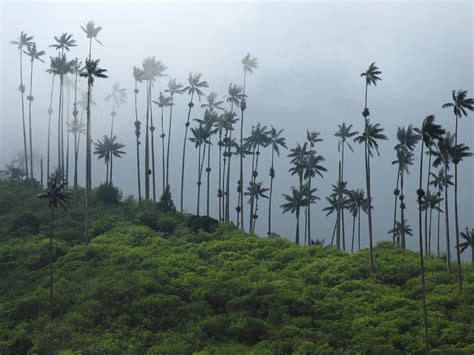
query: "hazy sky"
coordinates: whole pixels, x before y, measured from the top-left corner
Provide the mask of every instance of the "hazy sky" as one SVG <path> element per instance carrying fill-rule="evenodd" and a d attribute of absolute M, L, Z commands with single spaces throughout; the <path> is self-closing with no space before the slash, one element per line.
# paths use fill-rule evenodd
<path fill-rule="evenodd" d="M 115 128 L 119 141 L 126 145 L 127 156 L 114 160 L 114 182 L 122 188 L 125 195 L 136 194 L 136 181 L 132 67 L 140 64 L 145 57 L 154 56 L 168 66 L 166 73 L 184 83 L 189 72 L 201 72 L 211 87 L 205 92 L 216 91 L 224 99 L 229 83 L 243 84 L 241 60 L 248 51 L 258 58 L 259 68 L 247 79 L 248 106 L 245 119 L 247 131 L 258 122 L 284 130 L 290 148 L 306 138 L 306 129 L 320 131 L 324 142 L 317 145 L 318 154 L 323 154 L 328 172 L 323 180 L 316 178 L 314 183 L 321 199 L 313 209 L 313 237 L 330 239 L 335 216 L 326 217 L 321 210 L 336 178 L 338 161 L 337 140 L 333 135 L 339 123 L 348 122 L 361 131 L 364 85 L 360 74 L 373 60 L 381 68 L 383 81 L 368 90 L 371 121 L 381 123 L 390 141 L 381 142 L 381 156 L 372 159 L 375 240 L 387 239 L 393 213 L 393 192 L 397 169 L 390 164 L 395 158 L 394 145 L 397 126 L 412 124 L 418 127 L 426 115 L 431 114 L 449 130 L 454 130 L 453 112 L 440 106 L 451 99 L 451 90 L 464 88 L 473 96 L 473 7 L 471 1 L 421 2 L 263 2 L 224 3 L 208 2 L 93 2 L 1 2 L 1 87 L 0 166 L 10 162 L 22 148 L 18 51 L 7 43 L 17 37 L 22 30 L 33 36 L 39 48 L 47 51 L 46 61 L 56 53 L 49 45 L 53 43 L 53 37 L 65 32 L 73 34 L 79 44 L 67 55 L 84 60 L 88 52 L 87 39 L 79 26 L 91 19 L 104 28 L 99 37 L 104 46 L 93 43 L 93 57 L 101 59 L 101 65 L 108 70 L 109 80 L 96 80 L 93 95 L 97 103 L 92 112 L 92 133 L 94 141 L 109 132 L 111 103 L 103 101 L 116 80 L 128 90 L 129 101 L 118 109 Z M 50 65 L 37 62 L 35 66 L 33 111 L 34 151 L 38 157 L 45 157 L 49 96 L 51 77 L 45 71 Z M 175 202 L 179 205 L 179 187 L 181 147 L 189 98 L 185 94 L 176 100 L 172 133 L 172 189 Z M 473 226 L 474 162 L 471 158 L 460 166 L 460 227 Z M 362 147 L 354 144 L 355 153 L 347 152 L 345 172 L 349 188 L 365 187 Z M 408 222 L 416 232 L 416 194 L 419 158 L 419 146 L 415 153 L 415 163 L 406 179 L 407 214 Z M 281 193 L 288 193 L 298 179 L 287 174 L 288 160 L 285 151 L 276 163 L 275 206 L 282 203 Z M 195 212 L 197 156 L 189 143 L 186 182 L 186 209 Z M 274 208 L 274 231 L 293 239 L 295 221 L 292 215 L 281 215 L 279 208 Z M 459 141 L 474 147 L 473 114 L 460 122 Z M 262 153 L 259 178 L 267 187 L 270 152 L 269 148 Z M 260 205 L 257 233 L 266 234 L 267 202 L 263 200 Z M 93 184 L 105 179 L 105 167 L 102 161 L 93 160 Z M 216 216 L 217 165 L 213 166 L 212 214 Z M 234 157 L 232 168 L 232 193 L 235 197 L 239 161 Z M 154 100 L 169 80 L 163 77 L 154 87 Z M 145 96 L 141 90 L 139 98 L 139 115 L 144 120 Z M 196 104 L 191 118 L 202 118 L 203 110 Z M 24 59 L 24 80 L 29 85 L 29 63 Z M 346 236 L 349 241 L 352 219 L 347 215 Z M 363 244 L 367 245 L 365 215 L 362 226 Z M 157 144 L 156 163 L 160 168 L 161 147 Z M 57 113 L 58 91 L 56 86 L 53 107 Z M 409 237 L 408 246 L 416 248 L 416 238 Z M 53 162 L 56 135 L 52 130 Z M 247 167 L 245 181 L 249 180 L 251 170 Z M 84 166 L 82 145 L 80 167 Z M 161 187 L 161 170 L 156 184 Z M 81 80 L 80 87 L 86 88 L 85 80 Z M 80 184 L 85 180 L 81 171 Z M 231 216 L 235 219 L 234 203 Z M 156 106 L 155 119 L 159 118 Z"/>

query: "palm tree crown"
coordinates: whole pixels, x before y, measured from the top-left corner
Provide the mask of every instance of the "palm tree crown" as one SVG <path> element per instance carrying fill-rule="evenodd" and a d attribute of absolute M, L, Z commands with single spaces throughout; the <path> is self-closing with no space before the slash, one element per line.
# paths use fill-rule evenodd
<path fill-rule="evenodd" d="M 460 118 L 468 114 L 466 110 L 474 111 L 474 98 L 467 98 L 467 90 L 463 90 L 452 90 L 452 102 L 446 103 L 441 106 L 444 108 L 453 107 L 453 109 L 455 116 Z"/>
<path fill-rule="evenodd" d="M 366 83 L 368 86 L 372 85 L 376 86 L 377 81 L 382 80 L 379 76 L 381 72 L 377 66 L 376 67 L 375 62 L 372 62 L 366 71 L 360 74 L 361 77 L 365 77 Z"/>
<path fill-rule="evenodd" d="M 88 23 L 87 21 L 86 27 L 80 26 L 85 33 L 86 33 L 87 37 L 88 38 L 92 39 L 93 37 L 101 46 L 102 44 L 97 38 L 98 33 L 102 30 L 102 27 L 100 26 L 96 26 L 94 22 L 93 21 L 89 21 Z"/>
<path fill-rule="evenodd" d="M 91 59 L 86 59 L 86 61 L 85 70 L 81 73 L 80 74 L 81 77 L 85 77 L 88 78 L 88 85 L 93 86 L 95 77 L 100 78 L 108 78 L 108 76 L 104 73 L 108 71 L 105 69 L 100 68 L 99 65 L 100 59 L 95 60 Z"/>
<path fill-rule="evenodd" d="M 54 48 L 59 51 L 63 51 L 64 50 L 69 51 L 71 47 L 74 47 L 78 45 L 76 45 L 76 41 L 72 38 L 72 34 L 63 33 L 60 37 L 54 36 L 56 43 L 53 44 L 49 46 Z"/>

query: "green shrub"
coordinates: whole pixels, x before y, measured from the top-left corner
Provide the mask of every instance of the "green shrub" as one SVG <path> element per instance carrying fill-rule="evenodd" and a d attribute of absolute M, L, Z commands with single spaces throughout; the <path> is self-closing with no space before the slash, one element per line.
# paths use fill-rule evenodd
<path fill-rule="evenodd" d="M 186 222 L 186 226 L 195 232 L 197 232 L 200 230 L 207 231 L 205 232 L 211 233 L 215 232 L 216 229 L 218 225 L 218 221 L 216 219 L 206 216 L 197 216 L 193 215 L 188 218 Z"/>
<path fill-rule="evenodd" d="M 97 199 L 105 204 L 118 204 L 122 197 L 122 192 L 116 187 L 109 183 L 101 183 L 95 190 Z"/>

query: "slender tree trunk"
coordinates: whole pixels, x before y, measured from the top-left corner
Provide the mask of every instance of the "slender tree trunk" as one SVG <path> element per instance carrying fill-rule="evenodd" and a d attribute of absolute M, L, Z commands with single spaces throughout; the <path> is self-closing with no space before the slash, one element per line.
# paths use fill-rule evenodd
<path fill-rule="evenodd" d="M 34 61 L 32 58 L 31 62 L 30 75 L 30 91 L 28 99 L 29 103 L 29 140 L 30 162 L 30 178 L 32 181 L 34 177 L 33 166 L 33 158 L 32 137 L 32 104 L 33 98 L 32 94 L 33 80 L 33 65 Z"/>
<path fill-rule="evenodd" d="M 165 161 L 165 142 L 164 123 L 164 107 L 161 107 L 161 131 L 162 151 L 162 193 L 164 193 L 165 189 L 166 180 Z"/>
<path fill-rule="evenodd" d="M 135 108 L 135 125 L 136 147 L 136 152 L 137 172 L 138 194 L 139 203 L 141 203 L 141 187 L 140 166 L 140 151 L 139 147 L 140 143 L 139 139 L 140 131 L 140 121 L 138 120 L 137 99 L 138 91 L 137 84 L 137 80 L 135 80 L 135 87 L 134 94 L 135 98 L 134 102 Z"/>
<path fill-rule="evenodd" d="M 334 240 L 336 232 L 337 224 L 337 219 L 336 219 L 333 230 L 331 241 L 331 248 L 334 244 Z"/>
<path fill-rule="evenodd" d="M 355 222 L 356 216 L 357 215 L 353 214 L 352 232 L 352 238 L 351 249 L 351 253 L 355 252 L 354 251 L 354 247 L 355 231 Z"/>
<path fill-rule="evenodd" d="M 461 293 L 462 289 L 462 270 L 460 250 L 459 229 L 458 204 L 458 163 L 454 163 L 454 180 L 455 178 L 454 187 L 454 197 L 455 219 L 455 226 L 456 246 L 455 251 L 456 249 L 457 263 L 457 278 L 459 290 Z M 457 147 L 458 117 L 456 114 L 455 137 L 455 144 Z"/>
<path fill-rule="evenodd" d="M 50 104 L 48 110 L 48 116 L 49 114 L 48 123 L 48 131 L 47 152 L 47 179 L 45 180 L 48 180 L 50 175 L 50 144 L 51 124 L 51 119 L 53 111 L 52 106 L 54 83 L 55 76 L 53 73 L 52 81 L 50 99 Z"/>
<path fill-rule="evenodd" d="M 300 214 L 300 210 L 299 206 L 296 210 L 296 230 L 295 241 L 296 245 L 300 245 L 299 236 L 299 222 Z"/>
<path fill-rule="evenodd" d="M 345 240 L 345 229 L 344 212 L 344 208 L 342 192 L 341 191 L 340 206 L 341 209 L 340 214 L 340 220 L 342 228 L 342 237 L 343 251 L 346 251 Z M 345 182 L 344 181 L 344 154 L 345 142 L 343 142 L 342 147 L 341 169 L 341 183 Z"/>
<path fill-rule="evenodd" d="M 394 206 L 393 225 L 393 230 L 392 237 L 394 244 L 396 241 L 395 231 L 396 225 L 397 207 L 397 195 L 395 195 L 394 200 Z M 398 190 L 399 185 L 400 173 L 400 167 L 398 167 L 397 174 L 396 190 Z M 398 240 L 398 246 L 400 244 Z"/>
<path fill-rule="evenodd" d="M 25 117 L 24 98 L 25 88 L 23 84 L 23 80 L 22 59 L 22 49 L 20 49 L 20 86 L 21 96 L 22 118 L 23 137 L 24 149 L 24 160 L 26 176 L 28 179 L 29 175 L 28 159 L 27 140 L 26 128 Z"/>
<path fill-rule="evenodd" d="M 57 146 L 58 160 L 58 169 L 62 180 L 64 179 L 63 168 L 62 170 L 61 159 L 61 115 L 62 111 L 63 91 L 63 79 L 64 81 L 63 75 L 60 75 L 59 97 L 58 107 L 58 111 L 57 132 L 57 140 L 58 148 Z"/>
<path fill-rule="evenodd" d="M 223 187 L 221 182 L 222 180 L 222 127 L 219 131 L 219 158 L 218 175 L 219 175 L 218 179 L 218 183 L 219 197 L 218 195 L 219 201 L 219 213 L 218 213 L 220 223 L 222 220 L 222 207 Z"/>
<path fill-rule="evenodd" d="M 41 158 L 40 161 L 40 185 L 41 187 L 45 186 L 43 184 L 43 158 Z"/>
<path fill-rule="evenodd" d="M 225 219 L 226 223 L 230 223 L 230 179 L 231 165 L 232 147 L 230 143 L 232 140 L 232 130 L 230 130 L 229 137 L 228 158 L 227 169 L 226 184 L 225 215 Z"/>
<path fill-rule="evenodd" d="M 148 81 L 147 86 L 147 97 L 146 101 L 147 103 L 146 116 L 145 139 L 145 198 L 148 202 L 150 198 L 150 179 L 149 152 L 149 103 L 150 99 L 149 94 L 149 87 L 150 83 Z"/>
<path fill-rule="evenodd" d="M 340 221 L 341 221 L 340 217 L 341 213 L 341 204 L 340 206 L 341 200 L 340 191 L 338 191 L 338 197 L 336 213 L 337 225 L 337 231 L 336 244 L 337 248 L 341 249 L 341 225 Z M 341 183 L 341 161 L 339 161 L 338 164 L 338 183 L 340 189 Z"/>
<path fill-rule="evenodd" d="M 360 219 L 361 209 L 359 206 L 358 213 L 358 250 L 360 250 L 361 246 L 360 240 L 361 242 L 360 233 Z"/>
<path fill-rule="evenodd" d="M 400 185 L 401 189 L 400 196 L 400 208 L 401 228 L 400 234 L 401 240 L 401 246 L 404 251 L 406 248 L 406 242 L 405 227 L 404 208 L 405 210 L 404 189 L 404 173 L 403 168 L 401 168 L 400 175 L 401 175 L 400 180 Z M 402 198 L 403 195 L 403 200 Z"/>
<path fill-rule="evenodd" d="M 308 201 L 307 211 L 308 215 L 308 219 L 307 223 L 308 229 L 308 245 L 310 244 L 311 240 L 311 213 L 310 206 L 311 208 L 311 203 L 312 202 Z M 309 176 L 308 183 L 309 191 L 311 191 L 311 176 Z"/>
<path fill-rule="evenodd" d="M 51 225 L 49 243 L 49 262 L 50 284 L 50 316 L 52 319 L 53 315 L 53 271 L 52 267 L 53 247 L 53 239 L 54 217 L 54 209 L 55 208 L 51 207 Z"/>
<path fill-rule="evenodd" d="M 430 249 L 428 241 L 428 205 L 425 210 L 424 217 L 424 227 L 425 247 L 425 258 L 429 257 L 430 255 Z M 431 148 L 429 151 L 428 172 L 426 184 L 426 197 L 428 197 L 429 191 L 429 187 L 431 168 L 431 160 L 432 162 Z"/>
<path fill-rule="evenodd" d="M 272 207 L 272 197 L 273 189 L 274 169 L 274 150 L 272 146 L 271 163 L 270 175 L 271 179 L 270 181 L 269 198 L 268 218 L 268 231 L 267 233 L 270 238 L 271 235 L 271 227 Z"/>
<path fill-rule="evenodd" d="M 88 81 L 87 104 L 87 117 L 86 140 L 86 181 L 85 202 L 86 206 L 85 210 L 85 243 L 88 244 L 89 238 L 88 232 L 89 224 L 89 193 L 91 189 L 91 113 L 90 107 L 91 85 Z"/>
<path fill-rule="evenodd" d="M 207 193 L 206 210 L 206 214 L 209 218 L 210 212 L 210 177 L 211 167 L 210 163 L 211 159 L 211 138 L 209 138 L 208 148 L 207 165 L 206 174 L 207 172 Z"/>
<path fill-rule="evenodd" d="M 188 111 L 187 120 L 185 124 L 185 132 L 183 144 L 182 166 L 181 177 L 181 186 L 180 205 L 180 209 L 181 213 L 183 212 L 183 208 L 184 188 L 184 182 L 185 168 L 186 148 L 187 138 L 190 118 L 191 110 L 194 105 L 193 103 L 193 99 L 194 91 L 191 95 L 191 97 L 190 101 L 188 105 Z"/>
<path fill-rule="evenodd" d="M 150 125 L 151 137 L 151 145 L 152 173 L 152 177 L 153 197 L 153 201 L 155 205 L 156 203 L 156 180 L 155 159 L 155 154 L 154 137 L 155 125 L 154 127 L 152 108 L 152 85 L 150 81 L 149 90 L 149 102 L 150 108 L 149 106 L 150 114 L 150 119 L 151 127 Z"/>
<path fill-rule="evenodd" d="M 172 121 L 173 103 L 173 95 L 171 92 L 170 97 L 170 113 L 169 118 L 168 137 L 167 143 L 166 172 L 166 186 L 170 185 L 169 184 L 169 162 L 170 152 L 171 132 Z"/>
<path fill-rule="evenodd" d="M 241 190 L 238 196 L 240 205 L 240 226 L 243 231 L 244 229 L 244 204 L 243 202 L 244 192 L 243 169 L 243 140 L 244 118 L 244 112 L 245 108 L 241 104 L 241 109 L 240 132 L 240 175 L 239 175 Z M 243 94 L 245 100 L 246 78 L 246 72 L 244 69 L 244 79 Z"/>
<path fill-rule="evenodd" d="M 251 195 L 250 198 L 250 202 L 249 221 L 249 228 L 250 232 L 252 228 L 252 223 L 253 219 L 252 217 L 253 205 L 254 201 Z M 255 169 L 255 163 L 256 149 L 257 148 L 253 147 L 252 152 L 252 171 L 250 180 L 250 183 L 253 182 L 253 173 Z"/>
<path fill-rule="evenodd" d="M 424 326 L 425 351 L 429 355 L 429 348 L 428 327 L 427 312 L 425 294 L 426 293 L 425 288 L 425 274 L 424 269 L 423 246 L 423 242 L 422 238 L 419 238 L 419 250 L 420 260 L 421 282 L 421 290 L 422 306 Z M 419 223 L 421 227 L 421 212 L 419 215 Z"/>
<path fill-rule="evenodd" d="M 432 240 L 431 236 L 432 226 L 432 209 L 430 206 L 429 219 L 429 228 L 428 235 L 429 233 L 428 244 L 428 255 L 432 254 L 431 253 L 431 240 Z"/>
<path fill-rule="evenodd" d="M 450 244 L 449 225 L 449 221 L 448 200 L 448 190 L 447 177 L 448 167 L 446 163 L 445 165 L 445 169 L 444 173 L 445 175 L 444 179 L 445 195 L 445 215 L 446 237 L 447 259 L 447 270 L 449 274 L 451 271 L 451 260 L 450 262 L 451 257 Z"/>
<path fill-rule="evenodd" d="M 200 214 L 200 191 L 201 183 L 200 179 L 201 175 L 201 145 L 199 145 L 198 152 L 198 165 L 197 163 L 198 171 L 197 192 L 197 204 L 196 215 L 199 216 Z"/>
<path fill-rule="evenodd" d="M 222 221 L 226 222 L 225 221 L 225 198 L 226 194 L 225 183 L 226 172 L 227 154 L 227 149 L 228 148 L 224 147 L 223 167 L 222 176 L 222 213 L 221 211 L 222 217 Z M 227 140 L 227 131 L 224 138 L 224 140 Z"/>
<path fill-rule="evenodd" d="M 77 176 L 78 158 L 78 149 L 77 134 L 75 131 L 74 136 L 74 177 L 74 181 L 73 185 L 76 190 L 78 186 Z"/>
<path fill-rule="evenodd" d="M 417 196 L 418 207 L 419 231 L 419 238 L 422 244 L 423 240 L 422 219 L 422 199 L 423 195 L 422 186 L 423 166 L 424 154 L 423 156 L 424 150 L 424 143 L 423 140 L 421 146 L 420 163 L 419 184 L 419 190 Z"/>
<path fill-rule="evenodd" d="M 440 257 L 440 210 L 438 209 L 437 214 L 437 256 Z M 440 202 L 438 202 L 438 207 L 439 209 L 440 207 Z"/>

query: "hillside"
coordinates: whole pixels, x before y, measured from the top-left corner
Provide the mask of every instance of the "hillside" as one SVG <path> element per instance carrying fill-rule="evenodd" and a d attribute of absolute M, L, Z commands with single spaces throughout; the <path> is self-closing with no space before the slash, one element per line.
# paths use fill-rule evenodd
<path fill-rule="evenodd" d="M 334 248 L 317 245 L 298 247 L 283 238 L 270 239 L 246 235 L 232 227 L 177 214 L 165 214 L 151 208 L 138 207 L 132 199 L 106 206 L 93 195 L 91 214 L 91 243 L 83 244 L 84 201 L 81 192 L 75 193 L 67 211 L 57 210 L 54 231 L 54 317 L 50 321 L 48 252 L 50 212 L 45 201 L 37 198 L 39 191 L 0 182 L 0 354 L 49 353 L 77 354 L 108 353 L 152 354 L 159 353 L 242 354 L 356 352 L 391 353 L 423 351 L 423 324 L 420 303 L 419 261 L 415 252 L 398 250 L 389 242 L 380 243 L 375 249 L 377 273 L 371 276 L 367 249 L 348 255 Z M 427 259 L 427 296 L 431 350 L 440 353 L 474 353 L 474 268 L 466 263 L 464 293 L 457 292 L 455 273 L 447 274 L 443 259 Z"/>

